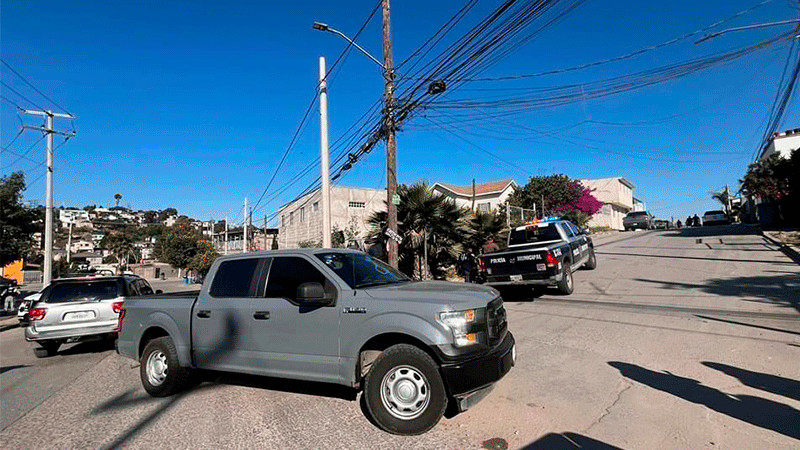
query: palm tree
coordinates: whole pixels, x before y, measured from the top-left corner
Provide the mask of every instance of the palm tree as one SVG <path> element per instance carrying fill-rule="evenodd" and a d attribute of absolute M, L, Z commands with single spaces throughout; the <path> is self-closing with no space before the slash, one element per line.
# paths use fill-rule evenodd
<path fill-rule="evenodd" d="M 118 270 L 121 274 L 123 271 L 123 267 L 127 267 L 129 256 L 134 253 L 135 247 L 133 239 L 125 234 L 121 233 L 117 233 L 109 237 L 107 245 L 109 249 L 118 261 Z"/>
<path fill-rule="evenodd" d="M 118 207 L 120 202 L 122 198 L 122 195 L 118 193 L 114 195 L 115 203 L 116 201 L 116 206 Z"/>
<path fill-rule="evenodd" d="M 487 212 L 478 212 L 469 212 L 466 222 L 468 229 L 469 235 L 466 241 L 476 254 L 487 242 L 490 238 L 502 247 L 508 232 L 504 217 L 495 211 Z"/>
<path fill-rule="evenodd" d="M 465 221 L 467 210 L 460 208 L 450 199 L 434 192 L 426 182 L 409 185 L 400 185 L 397 192 L 400 197 L 398 208 L 398 234 L 403 238 L 399 245 L 399 265 L 401 270 L 416 279 L 432 279 L 432 272 L 438 273 L 441 266 L 451 264 L 463 250 L 462 241 L 469 234 Z M 386 211 L 373 213 L 369 220 L 373 228 L 368 237 L 369 242 L 386 243 Z M 427 239 L 427 262 L 425 258 L 425 243 Z"/>
<path fill-rule="evenodd" d="M 712 193 L 711 198 L 720 202 L 724 207 L 726 214 L 730 215 L 730 211 L 728 210 L 729 200 L 729 194 L 725 190 L 721 192 L 716 192 Z"/>

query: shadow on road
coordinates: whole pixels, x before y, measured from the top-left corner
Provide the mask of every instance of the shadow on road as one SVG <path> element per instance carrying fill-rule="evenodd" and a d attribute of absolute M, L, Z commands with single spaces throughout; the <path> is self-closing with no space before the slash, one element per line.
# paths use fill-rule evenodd
<path fill-rule="evenodd" d="M 785 404 L 755 396 L 743 395 L 732 395 L 704 385 L 693 379 L 681 377 L 667 372 L 657 372 L 629 363 L 614 361 L 609 361 L 609 365 L 617 369 L 625 377 L 653 388 L 673 395 L 695 404 L 703 405 L 717 412 L 764 429 L 771 430 L 789 437 L 800 440 L 800 411 Z"/>
<path fill-rule="evenodd" d="M 730 297 L 737 300 L 741 297 L 752 297 L 786 307 L 791 307 L 800 312 L 800 284 L 797 279 L 797 274 L 788 274 L 773 276 L 746 276 L 740 277 L 711 279 L 702 284 L 697 284 L 636 278 L 633 280 L 640 282 L 658 284 L 667 289 L 683 290 L 696 289 L 700 291 L 725 297 Z"/>
<path fill-rule="evenodd" d="M 702 364 L 713 369 L 720 371 L 732 377 L 736 378 L 744 385 L 785 397 L 796 400 L 800 400 L 800 381 L 764 373 L 751 371 L 720 363 L 704 361 Z M 798 422 L 796 427 L 800 428 L 800 422 Z"/>
<path fill-rule="evenodd" d="M 29 367 L 28 365 L 13 365 L 9 366 L 4 366 L 0 367 L 0 374 L 16 369 L 22 368 Z"/>
<path fill-rule="evenodd" d="M 559 450 L 582 449 L 613 450 L 619 450 L 619 448 L 580 434 L 569 432 L 562 433 L 549 433 L 521 448 L 524 450 Z"/>
<path fill-rule="evenodd" d="M 527 301 L 532 301 L 544 295 L 548 290 L 544 287 L 538 287 L 524 286 L 494 286 L 501 294 L 504 301 L 514 301 L 518 302 Z"/>
<path fill-rule="evenodd" d="M 746 236 L 748 235 L 761 237 L 759 228 L 738 224 L 732 225 L 723 225 L 713 226 L 695 227 L 676 229 L 663 233 L 663 236 L 697 238 L 723 236 Z"/>
<path fill-rule="evenodd" d="M 714 321 L 743 326 L 761 329 L 783 333 L 791 334 L 800 336 L 800 332 L 798 332 L 771 327 L 753 324 L 742 322 L 726 319 L 716 318 L 708 316 L 696 314 L 694 316 L 702 319 Z"/>
<path fill-rule="evenodd" d="M 70 347 L 58 352 L 58 355 L 64 356 L 81 354 L 92 353 L 99 353 L 114 350 L 114 341 L 110 339 L 104 339 L 102 340 L 91 341 L 78 343 Z"/>

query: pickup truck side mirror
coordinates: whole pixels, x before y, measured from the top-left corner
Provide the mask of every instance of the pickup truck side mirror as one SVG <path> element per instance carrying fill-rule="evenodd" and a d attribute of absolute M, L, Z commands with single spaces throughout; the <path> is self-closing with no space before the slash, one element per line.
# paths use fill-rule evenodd
<path fill-rule="evenodd" d="M 301 305 L 308 306 L 326 306 L 331 304 L 332 300 L 333 299 L 327 296 L 321 283 L 315 282 L 307 282 L 298 286 L 296 293 L 296 299 Z"/>

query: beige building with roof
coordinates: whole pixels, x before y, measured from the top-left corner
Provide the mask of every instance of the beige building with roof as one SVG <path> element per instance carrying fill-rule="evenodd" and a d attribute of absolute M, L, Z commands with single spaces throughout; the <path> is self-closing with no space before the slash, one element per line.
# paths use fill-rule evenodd
<path fill-rule="evenodd" d="M 634 210 L 634 200 L 633 193 L 634 185 L 629 181 L 622 177 L 612 177 L 608 178 L 589 180 L 580 180 L 581 184 L 593 190 L 592 194 L 604 204 L 601 210 L 590 219 L 589 227 L 608 227 L 615 230 L 624 230 L 623 219 L 628 213 Z"/>
<path fill-rule="evenodd" d="M 432 187 L 433 191 L 450 198 L 454 200 L 457 206 L 473 209 L 476 211 L 487 212 L 498 209 L 499 205 L 504 204 L 512 193 L 517 189 L 517 183 L 513 180 L 500 180 L 500 181 L 478 184 L 467 186 L 459 186 L 436 182 Z"/>

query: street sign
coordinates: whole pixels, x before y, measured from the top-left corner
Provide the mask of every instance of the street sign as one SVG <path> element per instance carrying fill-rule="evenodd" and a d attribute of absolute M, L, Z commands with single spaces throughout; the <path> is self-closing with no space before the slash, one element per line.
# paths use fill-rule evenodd
<path fill-rule="evenodd" d="M 394 194 L 391 200 L 392 204 L 397 205 L 401 204 L 400 203 L 400 197 L 398 194 Z"/>
<path fill-rule="evenodd" d="M 385 232 L 386 235 L 390 238 L 395 240 L 398 244 L 402 242 L 402 236 L 398 235 L 395 231 L 388 228 L 387 228 Z"/>

